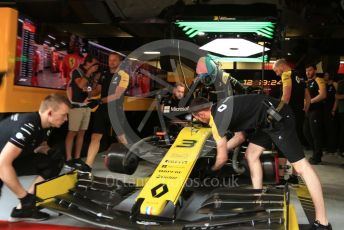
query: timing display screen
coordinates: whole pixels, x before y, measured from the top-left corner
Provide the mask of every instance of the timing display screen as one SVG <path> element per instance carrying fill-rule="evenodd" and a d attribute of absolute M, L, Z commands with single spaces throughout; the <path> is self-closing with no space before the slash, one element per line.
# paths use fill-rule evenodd
<path fill-rule="evenodd" d="M 33 51 L 34 53 L 33 47 L 35 36 L 36 28 L 34 24 L 30 21 L 28 19 L 24 19 L 26 20 L 23 20 L 20 32 L 20 38 L 18 38 L 18 42 L 17 46 L 19 50 L 17 53 L 19 53 L 18 61 L 17 68 L 18 66 L 17 72 L 19 76 L 17 76 L 18 78 L 18 83 L 27 81 L 27 79 L 32 77 L 32 71 L 33 73 L 32 65 L 33 65 L 32 61 Z"/>
<path fill-rule="evenodd" d="M 241 83 L 247 87 L 254 87 L 261 88 L 264 92 L 264 93 L 269 95 L 273 97 L 280 98 L 281 96 L 281 86 L 282 82 L 280 77 L 276 75 L 274 71 L 270 70 L 263 70 L 265 71 L 254 69 L 250 70 L 246 70 L 238 69 L 236 70 L 225 70 L 225 71 L 230 73 L 233 77 L 240 81 Z"/>
<path fill-rule="evenodd" d="M 276 86 L 281 85 L 281 80 L 249 80 L 246 79 L 242 80 L 242 83 L 246 86 L 258 85 L 263 86 Z"/>

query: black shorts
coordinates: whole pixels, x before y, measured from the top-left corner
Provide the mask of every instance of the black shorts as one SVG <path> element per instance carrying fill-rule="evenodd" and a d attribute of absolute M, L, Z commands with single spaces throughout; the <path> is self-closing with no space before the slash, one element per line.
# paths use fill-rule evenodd
<path fill-rule="evenodd" d="M 291 108 L 286 104 L 280 112 L 283 118 L 280 122 L 275 122 L 273 126 L 271 127 L 260 129 L 270 137 L 272 141 L 275 145 L 286 157 L 291 163 L 297 162 L 305 157 L 304 152 L 296 131 L 295 122 L 295 118 Z"/>
<path fill-rule="evenodd" d="M 251 133 L 247 135 L 248 142 L 251 143 L 255 144 L 262 147 L 266 149 L 271 149 L 272 147 L 272 141 L 268 134 L 262 131 L 262 130 L 258 130 L 254 133 Z"/>
<path fill-rule="evenodd" d="M 124 118 L 120 117 L 113 120 L 119 121 L 114 123 L 116 124 L 112 124 L 110 120 L 110 115 L 108 111 L 107 106 L 106 104 L 103 105 L 99 106 L 94 115 L 93 125 L 92 130 L 93 133 L 97 133 L 105 135 L 109 134 L 111 128 L 115 131 L 116 135 L 120 135 L 124 133 L 123 128 L 123 122 Z M 113 114 L 116 115 L 116 113 Z"/>
<path fill-rule="evenodd" d="M 12 164 L 17 176 L 23 176 L 38 175 L 47 180 L 52 178 L 58 176 L 63 166 L 64 162 L 64 152 L 65 154 L 64 148 L 54 146 L 49 154 L 33 153 L 26 153 L 22 152 L 19 157 L 14 160 Z M 3 183 L 0 179 L 0 196 L 1 194 L 1 188 Z"/>
<path fill-rule="evenodd" d="M 45 179 L 49 179 L 53 177 L 57 176 L 62 168 L 63 160 L 59 159 L 54 159 L 49 156 L 49 155 L 37 153 L 32 153 L 17 157 L 13 162 L 13 166 L 16 172 L 17 176 L 39 175 L 43 177 Z"/>
<path fill-rule="evenodd" d="M 38 175 L 42 177 L 46 180 L 56 176 L 58 175 L 62 168 L 63 162 L 57 162 L 53 161 L 50 157 L 44 154 L 32 153 L 31 154 L 27 154 L 20 156 L 13 161 L 13 166 L 18 177 L 19 176 L 23 176 Z M 3 183 L 0 178 L 0 197 L 1 195 L 1 189 L 3 185 Z"/>
<path fill-rule="evenodd" d="M 105 134 L 109 134 L 110 129 L 111 125 L 108 112 L 105 104 L 100 106 L 97 109 L 94 114 L 93 121 L 92 131 L 93 133 L 97 133 L 105 135 Z"/>

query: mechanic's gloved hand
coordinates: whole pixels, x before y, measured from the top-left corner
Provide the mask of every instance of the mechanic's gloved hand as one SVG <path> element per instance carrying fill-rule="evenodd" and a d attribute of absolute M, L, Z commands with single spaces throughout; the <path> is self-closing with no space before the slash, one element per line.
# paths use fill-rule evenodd
<path fill-rule="evenodd" d="M 101 102 L 102 104 L 101 99 L 91 99 L 87 104 L 88 107 L 92 109 L 101 104 Z"/>
<path fill-rule="evenodd" d="M 21 198 L 19 198 L 20 201 L 23 209 L 33 209 L 35 206 L 37 200 L 38 200 L 36 196 L 32 194 L 28 193 L 27 194 L 25 197 Z"/>

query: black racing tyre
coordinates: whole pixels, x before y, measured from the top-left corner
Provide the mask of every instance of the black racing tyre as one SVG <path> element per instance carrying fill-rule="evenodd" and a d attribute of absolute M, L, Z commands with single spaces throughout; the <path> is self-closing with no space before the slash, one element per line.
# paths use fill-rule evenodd
<path fill-rule="evenodd" d="M 263 172 L 263 183 L 266 184 L 274 184 L 278 183 L 278 166 L 277 166 L 276 165 L 275 154 L 262 154 L 260 158 L 262 166 Z M 277 170 L 276 171 L 276 166 L 277 168 Z"/>
<path fill-rule="evenodd" d="M 109 170 L 113 172 L 126 174 L 131 175 L 135 172 L 138 166 L 139 159 L 138 159 L 137 155 L 130 152 L 128 152 L 128 150 L 125 146 L 121 144 L 115 143 L 110 148 L 107 153 L 105 157 L 105 165 Z"/>

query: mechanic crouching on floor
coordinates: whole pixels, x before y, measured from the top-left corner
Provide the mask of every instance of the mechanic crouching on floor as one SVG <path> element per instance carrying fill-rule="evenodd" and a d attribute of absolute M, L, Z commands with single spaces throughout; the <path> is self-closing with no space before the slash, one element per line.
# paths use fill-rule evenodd
<path fill-rule="evenodd" d="M 42 101 L 38 112 L 30 113 L 14 114 L 0 122 L 1 135 L 0 139 L 0 192 L 4 182 L 8 187 L 20 200 L 20 204 L 12 210 L 10 221 L 24 221 L 22 220 L 37 221 L 44 220 L 49 218 L 48 214 L 38 210 L 35 205 L 37 198 L 33 195 L 35 184 L 44 180 L 49 179 L 58 175 L 63 166 L 63 153 L 58 154 L 56 149 L 52 149 L 46 144 L 46 140 L 51 132 L 51 128 L 58 128 L 66 121 L 71 104 L 66 97 L 57 94 L 53 94 L 48 96 Z M 28 190 L 26 191 L 17 178 L 24 175 L 38 175 Z"/>
<path fill-rule="evenodd" d="M 259 156 L 265 151 L 264 144 L 270 138 L 276 146 L 287 158 L 291 163 L 298 174 L 303 178 L 312 198 L 315 208 L 316 214 L 312 229 L 332 229 L 327 218 L 324 202 L 321 183 L 316 173 L 305 157 L 295 129 L 295 119 L 292 111 L 290 107 L 282 102 L 265 95 L 240 95 L 225 98 L 213 106 L 206 98 L 197 98 L 193 100 L 190 106 L 190 110 L 195 118 L 203 123 L 208 124 L 212 130 L 212 134 L 217 145 L 217 152 L 216 161 L 211 170 L 217 171 L 228 161 L 228 150 L 233 149 L 241 143 L 243 139 L 236 133 L 255 129 L 255 134 L 251 139 L 246 151 L 246 156 L 249 164 L 253 188 L 261 190 L 263 175 Z M 227 142 L 225 134 L 228 130 L 237 134 Z"/>

